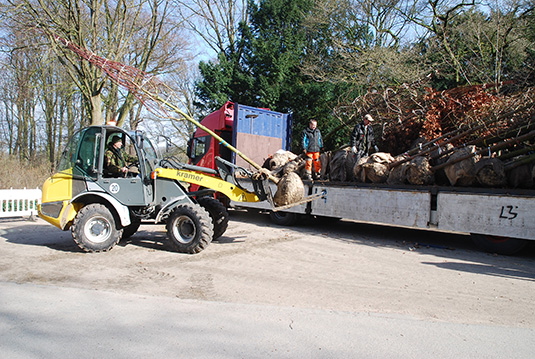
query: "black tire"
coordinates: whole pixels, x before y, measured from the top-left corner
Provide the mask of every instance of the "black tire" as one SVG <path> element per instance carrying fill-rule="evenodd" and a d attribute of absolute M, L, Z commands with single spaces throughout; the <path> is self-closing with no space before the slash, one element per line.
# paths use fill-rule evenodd
<path fill-rule="evenodd" d="M 270 214 L 270 218 L 273 223 L 277 225 L 284 226 L 291 226 L 295 224 L 297 222 L 298 216 L 296 213 L 284 212 L 276 211 L 271 211 Z"/>
<path fill-rule="evenodd" d="M 503 237 L 487 235 L 475 234 L 471 234 L 472 241 L 481 249 L 487 252 L 500 254 L 505 255 L 512 255 L 516 254 L 524 249 L 528 244 L 527 240 L 513 238 L 507 237 Z"/>
<path fill-rule="evenodd" d="M 130 237 L 136 233 L 139 228 L 141 224 L 141 222 L 136 222 L 138 221 L 134 222 L 133 222 L 129 225 L 123 228 L 123 233 L 121 239 L 126 239 Z"/>
<path fill-rule="evenodd" d="M 168 236 L 175 250 L 181 253 L 187 253 L 191 254 L 198 253 L 207 247 L 212 240 L 213 234 L 213 225 L 209 213 L 199 205 L 187 203 L 179 206 L 173 211 L 169 218 L 166 226 Z"/>
<path fill-rule="evenodd" d="M 214 231 L 213 240 L 215 240 L 223 235 L 228 228 L 229 216 L 228 212 L 224 205 L 218 200 L 212 197 L 205 196 L 197 199 L 197 202 L 206 210 L 207 210 L 212 220 Z"/>
<path fill-rule="evenodd" d="M 117 229 L 116 221 L 110 210 L 104 204 L 89 204 L 80 209 L 75 218 L 71 229 L 74 240 L 81 249 L 87 252 L 101 252 L 111 250 L 119 241 L 122 235 L 122 229 Z"/>

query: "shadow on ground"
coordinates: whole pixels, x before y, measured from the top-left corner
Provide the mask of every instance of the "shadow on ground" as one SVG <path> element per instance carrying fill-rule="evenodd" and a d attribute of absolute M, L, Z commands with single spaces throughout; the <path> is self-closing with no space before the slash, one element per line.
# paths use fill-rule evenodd
<path fill-rule="evenodd" d="M 353 221 L 303 218 L 294 226 L 285 228 L 289 231 L 295 231 L 303 235 L 325 236 L 325 240 L 341 241 L 353 244 L 388 248 L 402 253 L 411 252 L 424 255 L 421 264 L 433 266 L 446 270 L 459 271 L 508 278 L 535 281 L 535 242 L 517 256 L 505 256 L 482 252 L 472 242 L 469 235 L 456 234 L 358 223 Z M 7 225 L 6 220 L 0 220 L 0 239 L 4 238 L 7 242 L 24 245 L 43 246 L 59 251 L 78 253 L 83 252 L 73 240 L 70 231 L 62 231 L 40 220 L 32 221 L 25 219 L 11 219 Z M 139 231 L 129 238 L 121 241 L 118 245 L 124 247 L 131 245 L 156 251 L 174 252 L 167 238 L 165 227 L 156 225 L 142 225 Z M 267 214 L 254 211 L 230 210 L 231 221 L 258 225 L 263 228 L 281 228 L 271 222 Z M 250 234 L 234 237 L 228 231 L 212 245 L 241 244 Z M 436 256 L 436 261 L 431 259 Z"/>
<path fill-rule="evenodd" d="M 70 231 L 63 231 L 41 220 L 36 221 L 23 218 L 4 220 L 0 221 L 0 238 L 5 238 L 10 243 L 38 246 L 45 246 L 55 250 L 67 252 L 82 252 L 73 240 Z M 6 225 L 2 226 L 2 224 L 9 224 L 9 226 Z"/>
<path fill-rule="evenodd" d="M 376 225 L 343 220 L 337 220 L 326 218 L 311 218 L 303 217 L 295 225 L 286 228 L 304 234 L 316 235 L 321 234 L 328 240 L 342 241 L 359 245 L 390 248 L 402 252 L 408 251 L 420 254 L 426 255 L 425 259 L 420 263 L 448 270 L 467 272 L 500 277 L 514 278 L 524 280 L 535 281 L 535 242 L 530 244 L 525 250 L 514 256 L 506 256 L 483 252 L 472 242 L 470 235 Z M 253 211 L 238 211 L 231 211 L 231 220 L 257 224 L 263 226 L 281 227 L 271 223 L 268 215 Z M 430 256 L 437 257 L 437 262 L 429 260 Z"/>
<path fill-rule="evenodd" d="M 83 252 L 73 240 L 70 230 L 62 231 L 55 227 L 41 220 L 32 220 L 25 218 L 0 219 L 0 238 L 5 238 L 7 242 L 24 245 L 41 246 L 45 246 L 52 249 L 65 252 Z M 142 225 L 138 231 L 132 236 L 121 240 L 117 245 L 123 247 L 131 245 L 152 250 L 175 252 L 170 243 L 164 226 L 148 224 L 149 225 Z M 236 239 L 224 234 L 214 242 L 222 244 L 228 244 L 236 242 Z"/>

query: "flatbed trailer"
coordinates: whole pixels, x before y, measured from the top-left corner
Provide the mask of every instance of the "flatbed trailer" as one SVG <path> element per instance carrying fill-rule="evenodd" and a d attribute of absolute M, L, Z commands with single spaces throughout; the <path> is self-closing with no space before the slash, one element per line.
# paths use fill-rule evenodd
<path fill-rule="evenodd" d="M 290 225 L 300 216 L 317 216 L 353 220 L 361 222 L 420 229 L 473 234 L 474 242 L 486 250 L 498 253 L 511 254 L 519 251 L 531 240 L 535 240 L 535 190 L 496 189 L 430 186 L 371 184 L 351 182 L 305 181 L 305 193 L 310 196 L 323 194 L 323 198 L 275 212 L 269 202 L 230 202 L 231 206 L 268 210 L 275 224 Z M 228 102 L 219 110 L 207 116 L 201 123 L 216 132 L 246 153 L 257 162 L 261 162 L 279 149 L 290 151 L 291 115 Z M 198 128 L 191 140 L 188 153 L 192 164 L 216 169 L 215 157 L 218 156 L 239 166 L 248 166 L 202 130 Z M 244 180 L 242 186 L 252 191 L 252 186 Z M 276 193 L 276 186 L 271 182 L 272 193 Z"/>
<path fill-rule="evenodd" d="M 283 212 L 271 212 L 271 218 L 276 224 L 291 225 L 299 215 L 316 216 L 353 220 L 361 222 L 409 228 L 472 234 L 473 241 L 487 251 L 505 254 L 513 254 L 523 249 L 528 244 L 527 240 L 535 240 L 535 190 L 496 189 L 426 186 L 394 186 L 377 184 L 316 182 L 305 182 L 305 190 L 310 195 L 323 194 L 322 198 L 287 209 Z M 268 203 L 231 203 L 236 206 L 269 210 Z"/>

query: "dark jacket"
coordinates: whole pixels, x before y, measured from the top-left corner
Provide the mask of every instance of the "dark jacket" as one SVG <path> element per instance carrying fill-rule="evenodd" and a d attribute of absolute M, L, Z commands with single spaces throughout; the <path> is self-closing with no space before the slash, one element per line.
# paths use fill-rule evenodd
<path fill-rule="evenodd" d="M 371 125 L 365 126 L 363 121 L 354 127 L 351 133 L 350 138 L 350 145 L 351 147 L 355 146 L 357 149 L 357 151 L 363 151 L 367 155 L 369 154 L 370 150 L 375 144 L 373 130 Z"/>
<path fill-rule="evenodd" d="M 122 149 L 116 149 L 110 144 L 107 149 L 105 153 L 104 164 L 105 171 L 107 175 L 115 176 L 116 177 L 121 175 L 121 168 L 126 167 L 128 163 L 132 163 L 137 161 L 137 157 L 131 156 Z"/>
<path fill-rule="evenodd" d="M 311 127 L 307 127 L 303 130 L 301 144 L 302 149 L 308 152 L 320 152 L 320 150 L 323 146 L 320 130 L 316 127 L 313 131 L 309 128 Z"/>

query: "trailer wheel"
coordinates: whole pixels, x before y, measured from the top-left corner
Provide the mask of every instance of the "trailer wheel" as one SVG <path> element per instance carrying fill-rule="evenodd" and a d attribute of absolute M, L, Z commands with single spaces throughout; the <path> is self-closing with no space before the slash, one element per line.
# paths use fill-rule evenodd
<path fill-rule="evenodd" d="M 227 210 L 223 204 L 218 200 L 212 197 L 205 196 L 197 198 L 197 202 L 206 210 L 207 210 L 212 220 L 214 230 L 213 241 L 220 237 L 224 234 L 228 227 L 229 215 Z"/>
<path fill-rule="evenodd" d="M 179 206 L 173 211 L 167 223 L 167 232 L 172 244 L 176 251 L 183 253 L 188 253 L 192 254 L 201 252 L 212 241 L 213 233 L 213 225 L 208 212 L 198 205 L 187 203 Z"/>
<path fill-rule="evenodd" d="M 109 251 L 117 244 L 121 237 L 123 230 L 117 228 L 114 216 L 106 206 L 102 204 L 89 204 L 80 209 L 75 218 L 71 229 L 74 240 L 81 249 L 87 252 L 96 252 Z"/>
<path fill-rule="evenodd" d="M 291 226 L 295 224 L 297 222 L 298 216 L 296 213 L 274 211 L 270 211 L 270 218 L 273 223 L 277 225 L 284 226 Z"/>
<path fill-rule="evenodd" d="M 524 249 L 527 246 L 528 242 L 527 240 L 513 238 L 487 235 L 477 234 L 471 234 L 472 241 L 481 249 L 487 252 L 500 254 L 505 255 L 512 255 L 517 253 Z"/>

